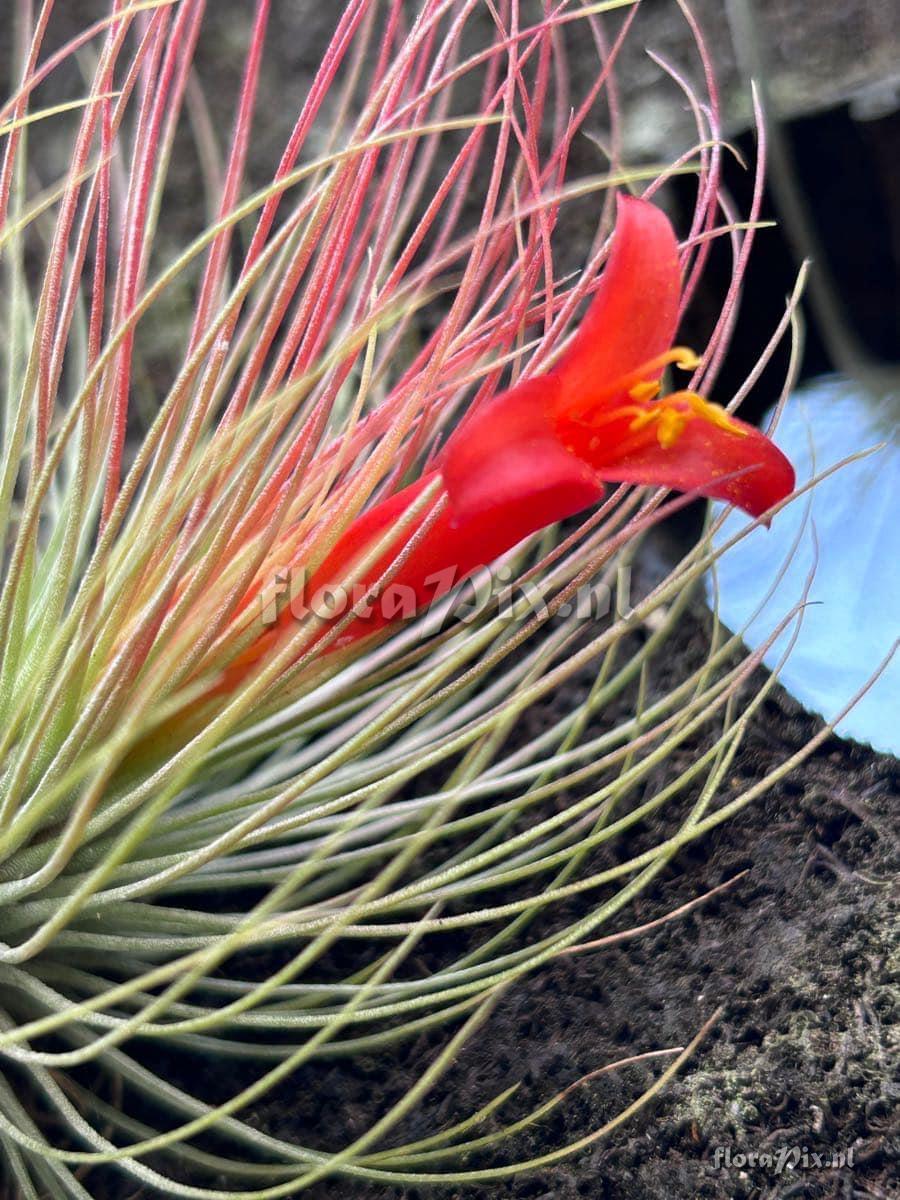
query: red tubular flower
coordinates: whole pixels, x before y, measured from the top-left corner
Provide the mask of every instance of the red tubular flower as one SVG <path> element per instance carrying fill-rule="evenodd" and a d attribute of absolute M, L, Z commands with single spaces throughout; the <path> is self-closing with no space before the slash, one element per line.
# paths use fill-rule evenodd
<path fill-rule="evenodd" d="M 605 483 L 631 483 L 694 491 L 735 504 L 756 517 L 794 490 L 794 472 L 788 460 L 761 432 L 694 393 L 680 390 L 660 397 L 660 381 L 667 363 L 691 370 L 698 362 L 690 351 L 673 345 L 680 299 L 680 271 L 675 234 L 664 213 L 645 201 L 621 197 L 611 253 L 593 300 L 570 347 L 551 370 L 493 398 L 463 419 L 423 478 L 362 514 L 348 529 L 309 584 L 309 595 L 326 584 L 339 583 L 362 553 L 393 524 L 430 482 L 439 479 L 445 507 L 394 577 L 393 585 L 411 589 L 420 608 L 452 586 L 435 587 L 434 575 L 452 568 L 455 583 L 537 531 L 593 505 L 603 497 Z M 331 647 L 344 646 L 391 623 L 376 603 L 370 616 L 357 618 Z M 415 522 L 366 577 L 376 581 L 418 526 Z M 261 640 L 241 660 L 241 666 L 261 656 L 265 647 Z M 264 640 L 268 646 L 280 630 L 274 627 Z"/>

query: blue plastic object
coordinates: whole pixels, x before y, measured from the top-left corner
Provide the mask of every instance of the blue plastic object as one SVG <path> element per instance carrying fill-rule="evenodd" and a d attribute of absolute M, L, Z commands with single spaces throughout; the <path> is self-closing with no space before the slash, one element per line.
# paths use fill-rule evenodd
<path fill-rule="evenodd" d="M 851 454 L 884 443 L 875 454 L 841 468 L 776 516 L 770 530 L 757 529 L 722 555 L 717 565 L 719 617 L 732 631 L 741 629 L 764 598 L 807 518 L 799 543 L 781 581 L 760 613 L 743 634 L 751 649 L 762 643 L 782 616 L 801 599 L 818 543 L 818 563 L 797 644 L 780 672 L 781 683 L 807 708 L 831 720 L 876 670 L 898 637 L 900 618 L 900 394 L 873 396 L 858 382 L 837 376 L 820 377 L 799 390 L 788 404 L 773 438 L 795 465 L 799 485 Z M 896 654 L 882 675 L 837 727 L 838 734 L 871 744 L 878 751 L 900 754 L 900 663 Z M 741 513 L 731 513 L 713 542 L 720 546 L 747 522 Z M 787 646 L 786 634 L 765 655 L 766 666 L 775 667 Z M 707 596 L 713 601 L 712 575 L 707 577 Z"/>

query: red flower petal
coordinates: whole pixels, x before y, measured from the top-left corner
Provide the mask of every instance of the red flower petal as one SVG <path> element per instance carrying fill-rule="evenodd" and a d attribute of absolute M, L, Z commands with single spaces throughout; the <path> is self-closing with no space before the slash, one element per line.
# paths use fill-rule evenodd
<path fill-rule="evenodd" d="M 589 465 L 562 446 L 550 415 L 559 384 L 554 376 L 543 376 L 522 383 L 479 408 L 450 439 L 435 463 L 444 479 L 459 524 L 474 523 L 471 533 L 486 546 L 481 562 L 487 562 L 533 532 L 597 502 L 603 494 L 603 485 Z"/>
<path fill-rule="evenodd" d="M 429 474 L 362 515 L 345 534 L 310 584 L 310 594 L 323 583 L 338 581 L 353 560 L 390 527 L 430 481 L 441 474 L 447 503 L 421 542 L 392 578 L 391 589 L 412 589 L 417 609 L 433 602 L 480 567 L 485 566 L 532 533 L 592 505 L 602 497 L 604 489 L 595 472 L 560 444 L 548 414 L 547 395 L 555 385 L 545 377 L 524 383 L 480 408 L 448 442 Z M 335 645 L 345 645 L 390 623 L 378 604 L 371 615 L 350 625 Z M 377 579 L 400 549 L 400 541 L 367 574 L 368 583 Z M 404 542 L 420 527 L 423 517 L 405 529 Z"/>
<path fill-rule="evenodd" d="M 598 389 L 606 389 L 641 365 L 665 353 L 673 343 L 678 321 L 681 279 L 677 239 L 665 214 L 648 202 L 620 194 L 617 205 L 617 219 L 610 254 L 590 306 L 566 354 L 557 363 L 553 372 L 561 381 L 561 404 L 588 402 Z M 645 378 L 660 379 L 662 367 Z"/>
<path fill-rule="evenodd" d="M 592 458 L 599 475 L 607 481 L 667 487 L 680 491 L 698 490 L 702 495 L 734 504 L 756 517 L 790 494 L 794 487 L 794 471 L 788 459 L 768 438 L 752 425 L 731 417 L 732 431 L 701 417 L 695 417 L 687 422 L 674 445 L 666 448 L 650 433 L 643 444 L 618 456 L 618 448 L 613 442 L 593 452 Z M 605 452 L 609 457 L 607 463 L 600 460 Z"/>

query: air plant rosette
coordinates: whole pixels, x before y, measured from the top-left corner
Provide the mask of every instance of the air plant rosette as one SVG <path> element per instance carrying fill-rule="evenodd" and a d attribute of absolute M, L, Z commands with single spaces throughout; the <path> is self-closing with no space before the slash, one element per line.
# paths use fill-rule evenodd
<path fill-rule="evenodd" d="M 767 524 L 792 493 L 792 468 L 764 435 L 712 400 L 759 214 L 738 217 L 720 186 L 722 143 L 715 87 L 698 33 L 698 93 L 670 67 L 674 103 L 692 103 L 698 142 L 671 164 L 634 168 L 623 163 L 614 69 L 634 12 L 622 3 L 478 6 L 466 0 L 347 0 L 275 170 L 262 188 L 249 175 L 270 5 L 256 3 L 231 138 L 221 154 L 193 61 L 205 30 L 202 0 L 112 5 L 109 14 L 51 53 L 54 3 L 16 5 L 19 77 L 0 113 L 4 396 L 0 513 L 5 541 L 0 626 L 0 1151 L 15 1194 L 86 1197 L 103 1170 L 153 1194 L 190 1197 L 285 1197 L 328 1177 L 376 1183 L 489 1182 L 576 1153 L 609 1127 L 532 1160 L 515 1157 L 515 1135 L 563 1100 L 506 1119 L 507 1094 L 423 1139 L 403 1141 L 404 1120 L 421 1105 L 507 986 L 595 936 L 690 843 L 768 790 L 823 738 L 722 804 L 719 785 L 773 679 L 753 675 L 766 647 L 742 658 L 739 638 L 715 629 L 702 667 L 656 693 L 645 685 L 717 552 L 704 537 L 653 590 L 595 621 L 576 602 L 585 590 L 613 589 L 647 529 L 691 498 L 716 496 Z M 318 1059 L 376 1053 L 427 1031 L 444 1039 L 401 1099 L 325 1151 L 266 1132 L 248 1117 L 256 1103 Z M 716 238 L 732 247 L 733 278 L 708 344 L 698 353 L 675 344 L 678 325 Z M 160 1067 L 169 1054 L 241 1066 L 232 1094 L 216 1102 Z M 169 178 L 174 162 L 193 152 L 204 166 L 210 221 L 187 234 L 192 211 Z M 678 239 L 658 200 L 674 173 L 695 180 L 695 209 Z M 597 236 L 574 274 L 556 266 L 574 211 L 589 211 Z M 600 122 L 612 133 L 595 175 L 569 177 L 575 139 Z M 583 94 L 573 91 L 565 57 L 576 37 L 593 45 L 596 63 Z M 39 180 L 29 163 L 42 138 L 68 147 L 61 176 Z M 491 571 L 488 599 L 462 620 L 453 603 L 466 579 Z M 628 836 L 655 812 L 671 814 L 671 834 L 637 853 Z M 516 726 L 550 697 L 563 706 L 535 739 L 516 743 Z M 633 1110 L 683 1066 L 693 1047 L 662 1053 L 658 1077 Z M 633 716 L 604 728 L 601 715 L 633 688 Z M 56 83 L 76 61 L 89 82 L 62 100 Z M 700 735 L 706 740 L 684 769 L 674 755 Z M 795 299 L 760 361 L 789 333 Z M 577 918 L 549 919 L 572 897 L 582 897 Z M 334 954 L 350 947 L 357 966 L 340 973 Z M 800 619 L 801 595 L 771 637 Z M 598 868 L 596 855 L 613 845 L 617 863 Z"/>

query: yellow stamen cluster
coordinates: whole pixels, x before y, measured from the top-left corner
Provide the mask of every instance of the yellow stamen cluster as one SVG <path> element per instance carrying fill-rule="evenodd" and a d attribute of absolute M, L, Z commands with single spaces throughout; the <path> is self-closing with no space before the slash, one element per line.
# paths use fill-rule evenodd
<path fill-rule="evenodd" d="M 694 370 L 701 361 L 689 348 L 676 346 L 616 380 L 613 385 L 592 396 L 589 404 L 578 406 L 568 403 L 565 410 L 567 420 L 595 431 L 606 425 L 631 418 L 628 429 L 634 435 L 653 425 L 660 447 L 668 450 L 677 443 L 689 422 L 697 417 L 737 436 L 746 436 L 746 431 L 718 405 L 690 390 L 679 390 L 659 399 L 661 382 L 647 377 L 661 371 L 664 366 L 672 364 L 683 370 Z M 607 407 L 607 399 L 625 392 L 633 403 Z M 598 450 L 603 442 L 598 435 L 589 442 L 590 450 Z"/>
<path fill-rule="evenodd" d="M 629 426 L 630 432 L 637 432 L 652 424 L 656 425 L 657 440 L 662 448 L 668 449 L 676 444 L 690 419 L 698 417 L 720 428 L 738 436 L 746 436 L 746 431 L 718 405 L 691 391 L 677 391 L 651 404 L 634 417 Z M 628 393 L 638 402 L 646 399 L 646 393 L 639 384 Z"/>
<path fill-rule="evenodd" d="M 671 364 L 689 372 L 700 365 L 700 360 L 694 352 L 686 347 L 676 346 L 642 364 L 636 369 L 617 378 L 608 386 L 593 392 L 587 400 L 566 398 L 560 414 L 569 420 L 593 424 L 593 417 L 604 412 L 607 402 L 613 397 L 625 392 L 640 401 L 651 399 L 659 393 L 660 385 L 647 377 L 661 372 L 664 367 Z"/>

